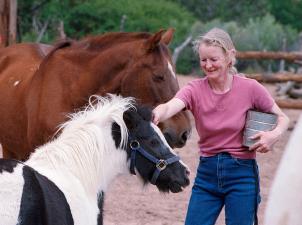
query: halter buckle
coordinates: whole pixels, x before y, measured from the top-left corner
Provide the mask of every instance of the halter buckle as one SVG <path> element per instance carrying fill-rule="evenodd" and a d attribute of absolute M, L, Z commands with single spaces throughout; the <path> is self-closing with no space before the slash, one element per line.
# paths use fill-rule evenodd
<path fill-rule="evenodd" d="M 130 148 L 133 150 L 138 150 L 136 149 L 140 148 L 140 143 L 136 140 L 134 140 L 130 142 Z"/>
<path fill-rule="evenodd" d="M 167 164 L 167 162 L 165 160 L 161 159 L 160 159 L 156 165 L 156 168 L 160 171 L 164 170 L 166 168 Z"/>

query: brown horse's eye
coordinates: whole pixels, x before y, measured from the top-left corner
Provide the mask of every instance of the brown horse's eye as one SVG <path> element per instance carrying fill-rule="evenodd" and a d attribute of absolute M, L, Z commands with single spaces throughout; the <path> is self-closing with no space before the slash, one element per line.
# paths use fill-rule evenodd
<path fill-rule="evenodd" d="M 154 81 L 157 82 L 161 82 L 165 80 L 165 77 L 162 75 L 154 75 L 153 78 Z"/>

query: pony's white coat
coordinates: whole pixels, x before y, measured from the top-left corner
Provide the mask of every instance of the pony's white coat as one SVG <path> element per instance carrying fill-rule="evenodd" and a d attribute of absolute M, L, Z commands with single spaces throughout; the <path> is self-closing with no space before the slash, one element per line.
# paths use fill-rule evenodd
<path fill-rule="evenodd" d="M 20 179 L 21 176 L 22 178 L 22 166 L 18 165 L 18 166 L 14 168 L 14 173 L 3 172 L 0 175 L 1 180 L 0 185 L 0 198 L 2 202 L 0 202 L 0 215 L 1 219 L 0 221 L 0 225 L 14 225 L 18 224 L 18 213 L 20 209 L 20 204 L 22 195 L 22 191 L 24 184 L 24 180 Z"/>
<path fill-rule="evenodd" d="M 302 114 L 292 134 L 288 143 L 275 177 L 269 197 L 268 203 L 265 214 L 265 225 L 302 225 L 302 197 L 301 193 L 302 187 L 302 121 Z"/>
<path fill-rule="evenodd" d="M 70 120 L 61 126 L 62 133 L 54 140 L 40 147 L 33 153 L 25 164 L 33 168 L 53 182 L 64 194 L 69 205 L 75 225 L 96 225 L 99 212 L 97 201 L 98 201 L 98 194 L 102 191 L 106 191 L 109 184 L 118 174 L 125 173 L 129 173 L 129 162 L 126 151 L 122 149 L 127 143 L 128 137 L 127 128 L 123 118 L 123 113 L 127 110 L 132 107 L 133 99 L 111 95 L 109 99 L 95 96 L 96 100 L 95 104 L 91 104 L 83 111 L 71 115 Z M 5 199 L 0 206 L 0 214 L 5 213 L 5 216 L 1 215 L 0 225 L 14 225 L 18 224 L 18 217 L 24 182 L 22 174 L 22 164 L 18 164 L 13 173 L 4 172 L 0 173 L 0 200 Z M 115 121 L 121 129 L 121 141 L 120 145 L 117 149 L 112 135 L 112 125 Z M 172 151 L 165 139 L 159 128 L 150 122 L 153 128 L 168 148 Z M 3 180 L 6 186 L 1 185 Z"/>
<path fill-rule="evenodd" d="M 120 149 L 116 149 L 112 134 L 111 126 L 114 121 L 121 127 L 122 146 L 127 139 L 127 129 L 123 119 L 123 112 L 132 107 L 132 99 L 115 96 L 111 96 L 111 100 L 99 97 L 97 97 L 98 104 L 95 106 L 90 105 L 90 107 L 84 111 L 71 115 L 71 120 L 62 125 L 63 130 L 59 137 L 55 140 L 37 149 L 26 163 L 55 183 L 64 194 L 70 206 L 71 211 L 75 224 L 97 224 L 97 217 L 99 210 L 97 207 L 97 195 L 101 190 L 106 191 L 108 185 L 115 176 L 128 171 L 127 162 L 127 156 L 125 151 Z"/>

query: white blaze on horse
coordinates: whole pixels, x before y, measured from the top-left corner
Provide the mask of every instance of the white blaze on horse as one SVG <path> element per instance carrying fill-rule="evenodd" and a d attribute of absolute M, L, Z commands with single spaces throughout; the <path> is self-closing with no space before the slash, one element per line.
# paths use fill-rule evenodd
<path fill-rule="evenodd" d="M 301 174 L 302 164 L 302 115 L 300 118 L 290 138 L 276 174 L 269 197 L 265 215 L 265 225 L 302 225 L 302 197 L 301 193 L 302 187 L 302 178 Z"/>
<path fill-rule="evenodd" d="M 163 136 L 159 128 L 151 122 L 152 110 L 135 105 L 132 98 L 123 98 L 113 95 L 106 98 L 96 97 L 96 102 L 88 106 L 85 110 L 71 115 L 70 120 L 62 125 L 58 137 L 52 141 L 38 148 L 25 163 L 14 160 L 0 159 L 0 225 L 68 225 L 72 224 L 83 225 L 91 225 L 102 224 L 102 212 L 103 194 L 112 180 L 119 174 L 128 172 L 139 175 L 144 184 L 153 183 L 161 192 L 179 192 L 189 184 L 188 169 L 172 151 Z"/>

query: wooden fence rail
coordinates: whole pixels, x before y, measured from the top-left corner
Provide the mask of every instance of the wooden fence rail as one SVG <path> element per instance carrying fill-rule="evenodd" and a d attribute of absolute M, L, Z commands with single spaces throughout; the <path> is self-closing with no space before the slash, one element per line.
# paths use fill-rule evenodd
<path fill-rule="evenodd" d="M 236 59 L 255 59 L 262 60 L 266 59 L 279 60 L 284 60 L 288 62 L 295 63 L 302 65 L 302 52 L 277 52 L 257 51 L 248 51 L 244 52 L 236 52 Z M 298 83 L 302 83 L 302 74 L 286 73 L 276 73 L 272 74 L 246 74 L 246 76 L 250 78 L 255 79 L 260 82 L 272 83 L 277 82 L 282 82 L 293 81 Z M 280 99 L 276 98 L 275 101 L 281 108 L 302 109 L 302 99 Z"/>
<path fill-rule="evenodd" d="M 302 100 L 300 99 L 275 99 L 275 101 L 280 108 L 282 108 L 297 109 L 301 110 L 302 108 Z"/>
<path fill-rule="evenodd" d="M 282 82 L 293 81 L 297 82 L 302 83 L 302 74 L 291 74 L 287 73 L 285 74 L 279 73 L 281 74 L 276 73 L 278 74 L 272 74 L 268 75 L 262 74 L 246 74 L 246 77 L 254 79 L 260 82 L 271 83 Z M 302 99 L 281 99 L 275 98 L 275 100 L 279 107 L 283 108 L 298 109 L 302 110 Z"/>
<path fill-rule="evenodd" d="M 266 59 L 281 60 L 281 59 L 285 60 L 289 62 L 300 63 L 298 62 L 302 60 L 302 52 L 276 52 L 258 51 L 247 51 L 243 52 L 237 52 L 236 54 L 236 58 L 241 59 L 257 59 L 261 60 Z"/>
<path fill-rule="evenodd" d="M 295 82 L 302 83 L 302 74 L 286 73 L 275 73 L 273 74 L 246 74 L 247 77 L 250 78 L 254 79 L 260 82 L 270 83 L 281 82 L 293 81 Z"/>

